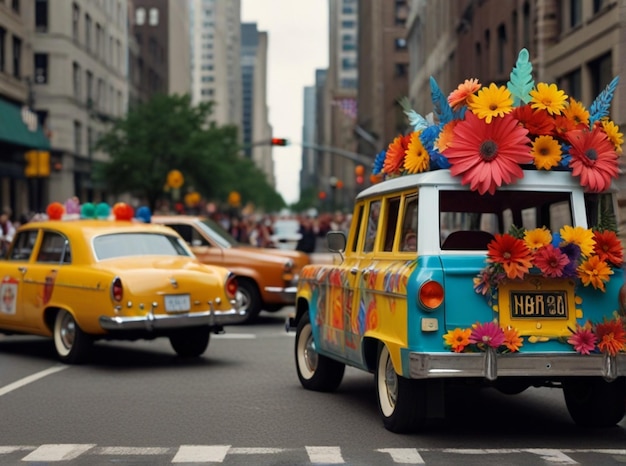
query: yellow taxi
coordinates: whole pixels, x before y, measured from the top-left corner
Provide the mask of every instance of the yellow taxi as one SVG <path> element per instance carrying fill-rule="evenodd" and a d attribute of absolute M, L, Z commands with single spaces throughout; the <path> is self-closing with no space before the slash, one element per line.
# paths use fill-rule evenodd
<path fill-rule="evenodd" d="M 176 353 L 183 357 L 198 357 L 206 350 L 212 332 L 222 332 L 222 325 L 239 323 L 245 316 L 239 309 L 236 278 L 233 273 L 222 267 L 201 264 L 176 232 L 168 227 L 131 220 L 78 219 L 74 220 L 47 220 L 27 223 L 19 228 L 4 260 L 0 261 L 0 334 L 30 334 L 53 338 L 56 351 L 60 360 L 70 364 L 83 362 L 89 355 L 92 343 L 98 339 L 116 340 L 153 339 L 157 337 L 167 337 Z"/>
<path fill-rule="evenodd" d="M 295 303 L 297 281 L 302 268 L 311 262 L 308 254 L 290 249 L 262 248 L 240 243 L 214 220 L 204 217 L 184 215 L 156 215 L 151 217 L 151 222 L 168 226 L 178 232 L 201 262 L 225 267 L 235 273 L 242 302 L 242 309 L 246 315 L 245 322 L 249 323 L 255 320 L 261 311 L 274 312 Z"/>

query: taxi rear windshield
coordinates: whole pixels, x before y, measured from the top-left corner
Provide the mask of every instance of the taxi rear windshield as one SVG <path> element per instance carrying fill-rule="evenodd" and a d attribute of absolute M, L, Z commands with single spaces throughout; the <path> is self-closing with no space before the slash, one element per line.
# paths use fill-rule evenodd
<path fill-rule="evenodd" d="M 544 227 L 556 232 L 565 225 L 572 225 L 571 193 L 567 192 L 498 191 L 493 195 L 482 195 L 473 191 L 439 191 L 440 219 L 440 245 L 443 250 L 484 250 L 495 234 L 509 232 L 512 227 L 531 229 Z"/>
<path fill-rule="evenodd" d="M 151 255 L 184 256 L 190 256 L 189 252 L 181 243 L 178 237 L 168 235 L 149 233 L 118 233 L 99 236 L 93 240 L 94 251 L 97 259 L 101 260 L 134 256 Z"/>

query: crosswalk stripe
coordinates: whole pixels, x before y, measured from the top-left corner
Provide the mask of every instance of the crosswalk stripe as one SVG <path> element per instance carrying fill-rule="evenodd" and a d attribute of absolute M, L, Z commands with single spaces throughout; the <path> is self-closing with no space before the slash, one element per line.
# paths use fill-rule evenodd
<path fill-rule="evenodd" d="M 114 455 L 118 456 L 129 455 L 160 455 L 169 453 L 169 448 L 157 447 L 101 447 L 95 449 L 94 453 L 101 455 Z"/>
<path fill-rule="evenodd" d="M 310 461 L 315 464 L 317 463 L 330 464 L 343 464 L 344 460 L 342 456 L 340 447 L 324 447 L 306 446 L 306 448 Z"/>
<path fill-rule="evenodd" d="M 392 459 L 394 463 L 407 464 L 425 464 L 425 463 L 422 457 L 419 453 L 417 449 L 413 448 L 391 448 L 387 449 L 379 449 L 375 451 L 389 454 Z"/>
<path fill-rule="evenodd" d="M 558 450 L 552 449 L 529 449 L 525 451 L 527 451 L 540 456 L 544 460 L 550 463 L 562 465 L 575 465 L 580 464 L 562 452 Z"/>
<path fill-rule="evenodd" d="M 22 459 L 22 461 L 39 462 L 51 462 L 73 460 L 95 446 L 95 444 L 47 444 L 40 446 Z"/>
<path fill-rule="evenodd" d="M 232 448 L 229 450 L 229 454 L 240 454 L 244 455 L 261 454 L 278 454 L 286 450 L 282 448 Z"/>
<path fill-rule="evenodd" d="M 197 446 L 191 445 L 181 445 L 179 448 L 175 456 L 172 461 L 172 463 L 180 463 L 189 462 L 193 463 L 210 462 L 217 462 L 219 463 L 223 462 L 230 448 L 230 445 Z"/>

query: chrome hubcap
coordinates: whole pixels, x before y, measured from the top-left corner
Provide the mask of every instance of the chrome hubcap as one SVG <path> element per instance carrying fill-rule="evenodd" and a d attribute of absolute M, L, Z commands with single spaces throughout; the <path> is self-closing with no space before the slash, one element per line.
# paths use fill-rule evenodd
<path fill-rule="evenodd" d="M 68 349 L 72 348 L 75 339 L 76 329 L 76 325 L 72 317 L 69 313 L 66 313 L 62 319 L 60 330 L 60 338 L 63 345 Z"/>

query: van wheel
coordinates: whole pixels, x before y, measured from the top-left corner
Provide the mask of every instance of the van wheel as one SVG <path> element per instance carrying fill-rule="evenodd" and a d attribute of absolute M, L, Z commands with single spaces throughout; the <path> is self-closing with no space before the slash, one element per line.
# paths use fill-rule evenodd
<path fill-rule="evenodd" d="M 83 331 L 76 322 L 72 314 L 64 310 L 59 310 L 55 317 L 53 331 L 54 345 L 59 359 L 63 362 L 69 364 L 79 364 L 85 361 L 93 343 L 92 338 Z"/>
<path fill-rule="evenodd" d="M 315 347 L 309 315 L 304 315 L 299 321 L 297 328 L 295 342 L 295 359 L 298 377 L 303 387 L 310 390 L 317 391 L 328 392 L 336 390 L 342 381 L 345 369 L 345 364 L 339 362 L 317 353 Z"/>
<path fill-rule="evenodd" d="M 257 318 L 261 310 L 261 297 L 256 284 L 252 280 L 246 279 L 238 279 L 238 293 L 240 293 L 241 305 L 241 309 L 245 314 L 245 319 L 241 322 L 247 324 L 254 322 Z"/>
<path fill-rule="evenodd" d="M 626 413 L 626 377 L 621 377 L 610 383 L 599 377 L 580 378 L 566 379 L 563 383 L 563 391 L 567 408 L 574 422 L 582 427 L 595 428 L 612 427 L 621 421 Z"/>
<path fill-rule="evenodd" d="M 189 358 L 201 356 L 206 350 L 209 344 L 210 338 L 210 331 L 209 327 L 204 326 L 202 327 L 194 327 L 181 329 L 169 335 L 170 344 L 178 356 Z"/>
<path fill-rule="evenodd" d="M 425 421 L 426 392 L 425 381 L 409 379 L 398 375 L 393 366 L 388 349 L 385 345 L 381 345 L 378 357 L 378 364 L 375 377 L 377 390 L 379 411 L 382 417 L 385 428 L 395 433 L 404 433 L 414 431 L 420 427 Z"/>

